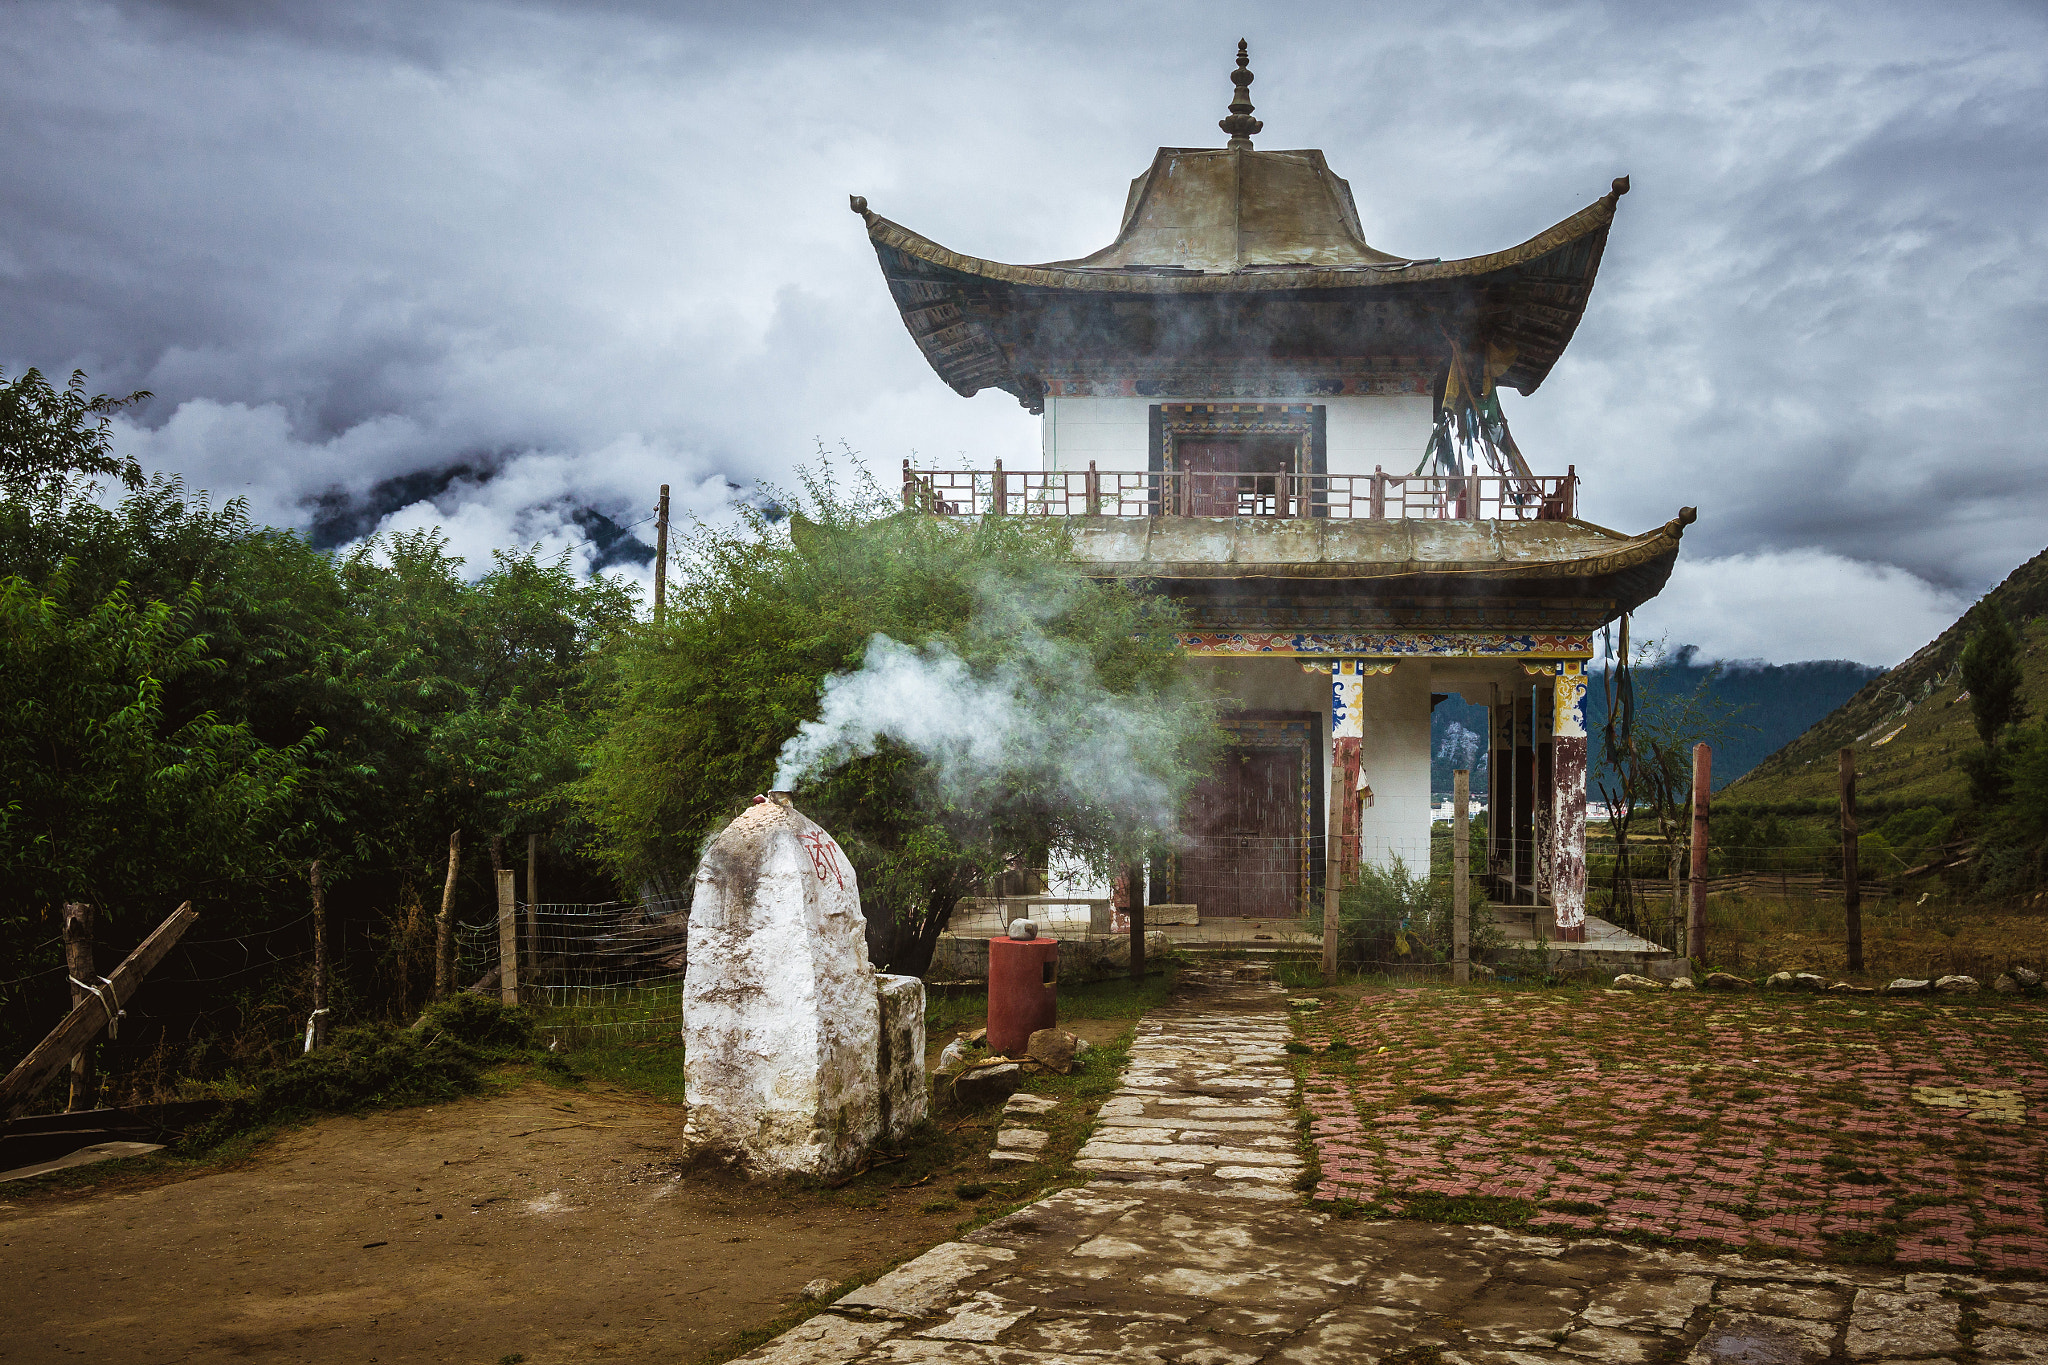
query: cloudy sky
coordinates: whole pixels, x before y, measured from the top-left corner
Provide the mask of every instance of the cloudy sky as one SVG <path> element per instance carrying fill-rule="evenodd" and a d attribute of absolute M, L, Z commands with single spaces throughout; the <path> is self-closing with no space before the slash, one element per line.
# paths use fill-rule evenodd
<path fill-rule="evenodd" d="M 965 401 L 936 381 L 898 322 L 846 194 L 963 252 L 1019 262 L 1071 257 L 1103 245 L 1155 145 L 1217 145 L 1235 39 L 1251 39 L 1263 147 L 1321 147 L 1354 187 L 1370 241 L 1402 255 L 1455 257 L 1513 245 L 1633 176 L 1584 325 L 1542 391 L 1506 399 L 1522 445 L 1540 470 L 1577 464 L 1589 518 L 1637 531 L 1698 505 L 1681 568 L 1643 627 L 1716 656 L 1897 662 L 2048 539 L 2041 373 L 2048 356 L 2042 261 L 2048 200 L 2048 10 L 2037 4 L 1208 4 L 358 3 L 11 2 L 0 62 L 0 370 L 86 368 L 96 390 L 155 392 L 121 436 L 145 463 L 334 545 L 383 527 L 441 526 L 462 554 L 535 541 L 636 573 L 615 532 L 645 518 L 660 482 L 704 516 L 827 447 L 856 449 L 884 476 L 902 459 L 1036 462 L 1037 420 L 996 391 Z"/>

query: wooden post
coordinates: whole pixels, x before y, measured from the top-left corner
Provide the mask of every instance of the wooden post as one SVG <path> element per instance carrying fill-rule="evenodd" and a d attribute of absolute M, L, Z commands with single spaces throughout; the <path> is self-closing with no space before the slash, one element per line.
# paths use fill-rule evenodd
<path fill-rule="evenodd" d="M 1369 514 L 1372 519 L 1384 519 L 1386 514 L 1385 506 L 1386 500 L 1386 477 L 1383 466 L 1376 466 L 1372 479 L 1369 497 Z"/>
<path fill-rule="evenodd" d="M 327 1037 L 329 950 L 326 929 L 326 912 L 323 864 L 316 858 L 309 867 L 309 885 L 312 908 L 314 944 L 314 972 L 311 1013 L 308 1026 L 306 1051 L 325 1044 Z"/>
<path fill-rule="evenodd" d="M 662 625 L 665 619 L 665 592 L 670 496 L 670 486 L 662 483 L 660 489 L 657 513 L 657 541 L 655 563 L 654 606 L 655 625 Z"/>
<path fill-rule="evenodd" d="M 92 938 L 94 923 L 93 908 L 88 904 L 68 903 L 63 906 L 62 934 L 67 970 L 72 982 L 71 999 L 74 1009 L 92 997 L 91 993 L 76 983 L 96 984 Z M 89 1054 L 83 1047 L 70 1061 L 71 1074 L 67 1110 L 74 1111 L 92 1107 L 89 1102 L 91 1065 Z"/>
<path fill-rule="evenodd" d="M 526 899 L 526 965 L 537 973 L 538 959 L 538 934 L 537 907 L 539 902 L 538 885 L 538 832 L 530 832 L 528 838 L 527 890 Z"/>
<path fill-rule="evenodd" d="M 44 1085 L 105 1027 L 110 1028 L 118 1018 L 122 1000 L 132 999 L 143 978 L 163 959 L 197 916 L 188 903 L 182 904 L 140 944 L 86 1000 L 74 1008 L 0 1083 L 0 1109 L 9 1117 L 17 1117 Z"/>
<path fill-rule="evenodd" d="M 453 909 L 461 858 L 461 831 L 457 829 L 450 834 L 447 872 L 442 903 L 436 922 L 436 953 L 433 998 L 437 1000 L 445 998 L 452 993 L 454 970 Z"/>
<path fill-rule="evenodd" d="M 1462 986 L 1470 982 L 1470 890 L 1469 867 L 1469 770 L 1454 770 L 1453 820 L 1453 983 Z"/>
<path fill-rule="evenodd" d="M 1842 850 L 1848 971 L 1863 971 L 1855 782 L 1856 778 L 1854 750 L 1845 746 L 1839 752 L 1840 812 L 1840 833 Z"/>
<path fill-rule="evenodd" d="M 1099 515 L 1101 510 L 1100 477 L 1095 460 L 1090 460 L 1085 483 L 1085 502 L 1086 514 L 1090 516 Z"/>
<path fill-rule="evenodd" d="M 499 979 L 501 1003 L 510 1006 L 519 1004 L 518 944 L 515 875 L 511 868 L 500 868 L 496 874 L 500 974 Z"/>
<path fill-rule="evenodd" d="M 1707 951 L 1707 892 L 1709 881 L 1709 810 L 1711 795 L 1711 749 L 1706 743 L 1698 743 L 1693 750 L 1693 787 L 1689 903 L 1686 940 L 1688 956 L 1696 967 L 1704 967 Z"/>
<path fill-rule="evenodd" d="M 1144 905 L 1146 893 L 1145 866 L 1141 863 L 1133 863 L 1126 866 L 1124 876 L 1127 902 L 1126 913 L 1129 934 L 1130 956 L 1130 976 L 1133 981 L 1142 983 L 1145 973 L 1145 926 Z"/>
<path fill-rule="evenodd" d="M 992 479 L 992 495 L 989 511 L 989 515 L 1002 515 L 1006 513 L 1007 483 L 1002 461 L 998 458 L 994 463 Z"/>

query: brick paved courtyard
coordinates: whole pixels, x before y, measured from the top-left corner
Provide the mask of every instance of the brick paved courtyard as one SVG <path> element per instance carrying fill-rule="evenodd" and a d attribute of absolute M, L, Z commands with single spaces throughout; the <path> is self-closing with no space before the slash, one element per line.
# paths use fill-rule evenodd
<path fill-rule="evenodd" d="M 1855 1261 L 2040 1273 L 2048 1268 L 2043 1118 L 2048 1115 L 2048 1009 L 2038 1002 L 1983 999 L 1488 991 L 1389 988 L 1300 1013 L 1301 1041 L 1310 1048 L 1305 1098 L 1322 1167 L 1317 1199 L 1357 1201 L 1369 1212 L 1399 1212 L 1422 1200 L 1435 1210 L 1519 1223 L 1533 1231 L 1630 1233 Z"/>

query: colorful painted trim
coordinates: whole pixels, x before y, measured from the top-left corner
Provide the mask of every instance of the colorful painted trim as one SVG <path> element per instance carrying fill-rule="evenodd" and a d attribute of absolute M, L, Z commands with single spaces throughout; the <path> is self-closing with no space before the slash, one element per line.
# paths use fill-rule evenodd
<path fill-rule="evenodd" d="M 1574 634 L 1460 633 L 1387 633 L 1331 634 L 1296 632 L 1252 633 L 1187 633 L 1178 638 L 1190 653 L 1208 655 L 1431 657 L 1530 656 L 1558 658 L 1591 658 L 1591 635 Z"/>

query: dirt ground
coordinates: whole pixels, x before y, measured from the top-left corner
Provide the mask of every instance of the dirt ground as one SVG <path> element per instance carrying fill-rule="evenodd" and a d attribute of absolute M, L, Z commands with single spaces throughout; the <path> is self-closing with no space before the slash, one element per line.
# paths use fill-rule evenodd
<path fill-rule="evenodd" d="M 572 1089 L 527 1079 L 507 1092 L 437 1106 L 327 1119 L 276 1137 L 240 1167 L 186 1178 L 173 1173 L 116 1176 L 84 1189 L 0 1188 L 0 1363 L 91 1359 L 148 1365 L 181 1361 L 378 1362 L 686 1362 L 793 1309 L 806 1282 L 864 1279 L 951 1236 L 975 1208 L 947 1197 L 959 1182 L 993 1180 L 984 1156 L 994 1130 L 960 1134 L 970 1147 L 948 1170 L 904 1189 L 879 1170 L 842 1194 L 824 1195 L 681 1170 L 683 1107 L 600 1081 Z M 1126 1019 L 1062 1021 L 1084 1037 L 1108 1042 L 1131 1025 Z M 977 1010 L 960 1013 L 959 1032 L 983 1022 Z M 956 1030 L 933 1035 L 934 1052 Z"/>

